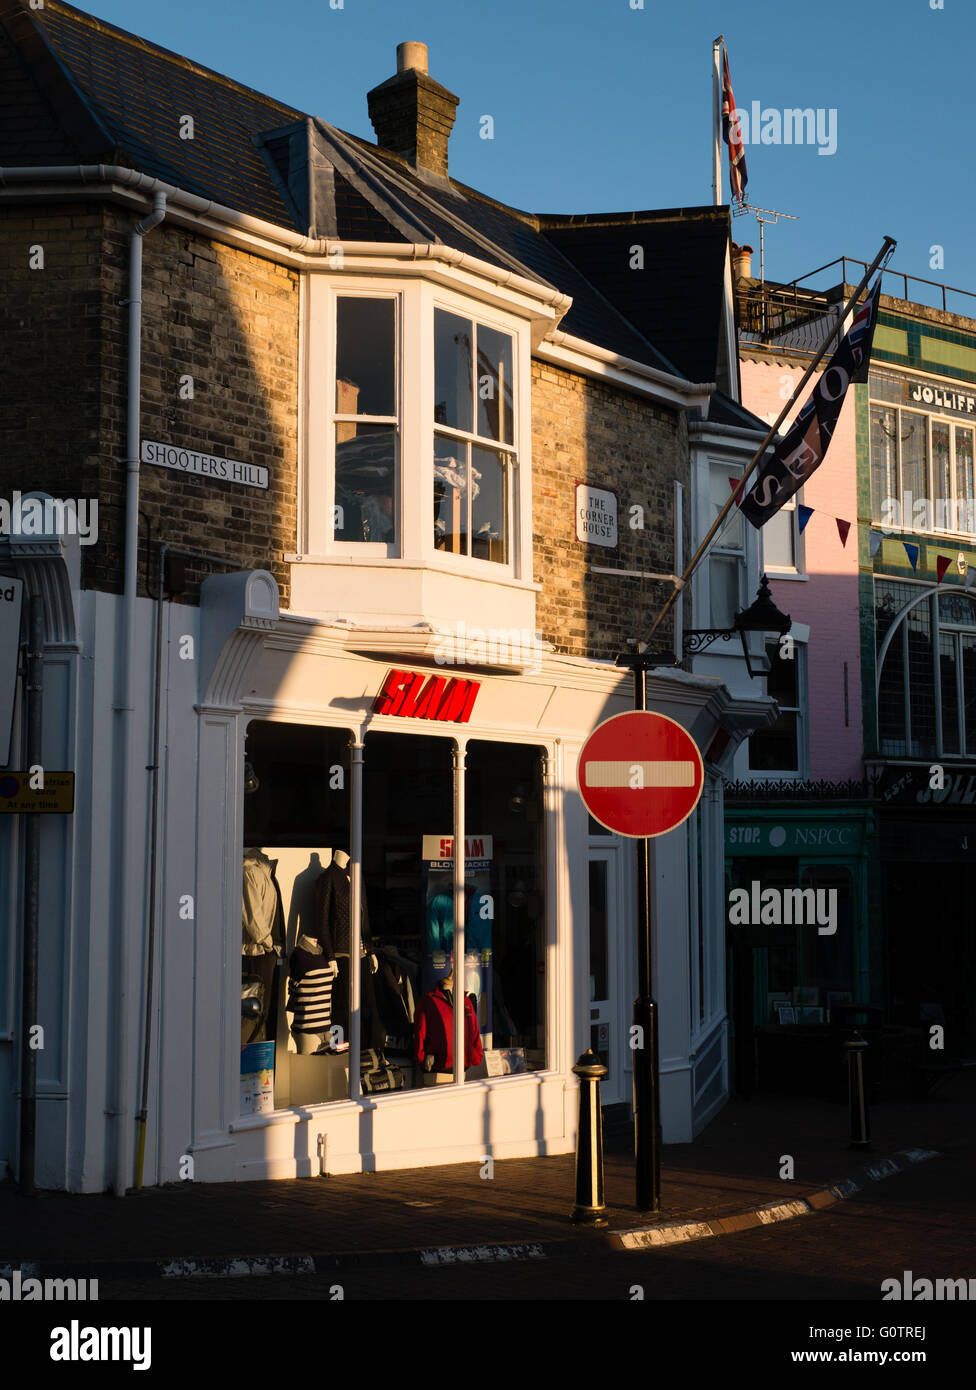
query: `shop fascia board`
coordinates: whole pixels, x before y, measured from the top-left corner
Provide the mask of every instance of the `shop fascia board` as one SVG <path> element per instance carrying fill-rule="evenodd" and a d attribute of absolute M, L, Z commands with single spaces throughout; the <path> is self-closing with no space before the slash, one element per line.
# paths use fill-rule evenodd
<path fill-rule="evenodd" d="M 522 315 L 531 321 L 533 347 L 559 322 L 572 304 L 572 298 L 558 290 L 445 245 L 432 243 L 374 243 L 310 237 L 188 192 L 159 179 L 124 166 L 102 165 L 0 167 L 0 202 L 57 201 L 67 199 L 108 199 L 143 214 L 157 192 L 166 194 L 168 222 L 299 270 L 329 271 L 334 274 L 392 274 L 420 276 L 466 292 L 483 301 Z"/>

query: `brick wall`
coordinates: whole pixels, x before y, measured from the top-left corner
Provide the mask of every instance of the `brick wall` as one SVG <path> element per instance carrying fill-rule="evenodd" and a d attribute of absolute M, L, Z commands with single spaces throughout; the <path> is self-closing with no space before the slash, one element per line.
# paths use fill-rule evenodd
<path fill-rule="evenodd" d="M 288 603 L 288 568 L 280 557 L 295 547 L 296 513 L 298 366 L 298 278 L 292 271 L 255 256 L 209 241 L 165 222 L 144 240 L 141 437 L 263 466 L 271 472 L 269 490 L 237 486 L 146 464 L 141 469 L 140 510 L 153 526 L 153 539 L 224 556 L 231 567 L 270 567 Z M 6 283 L 3 452 L 0 473 L 4 493 L 41 487 L 56 496 L 95 496 L 99 504 L 99 541 L 82 549 L 84 586 L 121 592 L 124 521 L 128 312 L 129 233 L 134 217 L 112 206 L 66 205 L 41 215 L 0 208 L 0 264 Z M 198 579 L 223 567 L 188 565 L 193 600 Z M 44 270 L 29 270 L 29 246 L 44 247 Z M 140 592 L 145 592 L 145 525 L 140 546 Z M 181 398 L 181 376 L 193 377 L 193 398 Z"/>
<path fill-rule="evenodd" d="M 683 413 L 656 407 L 634 393 L 537 361 L 532 362 L 534 570 L 543 590 L 537 601 L 537 624 L 542 636 L 563 653 L 609 659 L 626 649 L 626 638 L 643 638 L 671 589 L 665 583 L 641 581 L 590 574 L 591 564 L 666 574 L 673 572 L 674 480 L 685 483 L 686 556 L 690 510 L 687 429 Z M 577 480 L 616 491 L 618 499 L 618 549 L 577 541 L 574 505 Z M 674 631 L 668 619 L 654 635 L 653 650 L 671 648 Z M 630 508 L 643 507 L 643 530 L 630 527 Z"/>
<path fill-rule="evenodd" d="M 98 495 L 98 447 L 102 285 L 100 267 L 102 238 L 100 210 L 89 205 L 76 204 L 43 208 L 0 206 L 0 348 L 2 352 L 2 387 L 0 391 L 0 494 L 9 500 L 13 491 L 43 490 L 54 496 L 91 497 Z"/>

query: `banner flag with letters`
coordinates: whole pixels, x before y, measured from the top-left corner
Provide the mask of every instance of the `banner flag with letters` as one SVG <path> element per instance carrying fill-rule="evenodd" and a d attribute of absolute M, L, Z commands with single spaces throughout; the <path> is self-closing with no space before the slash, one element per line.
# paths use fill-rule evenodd
<path fill-rule="evenodd" d="M 851 327 L 827 365 L 813 391 L 771 456 L 760 468 L 756 479 L 740 505 L 741 512 L 757 530 L 790 499 L 823 461 L 830 444 L 850 382 L 865 379 L 877 316 L 881 279 L 880 274 L 874 287 L 856 314 Z"/>

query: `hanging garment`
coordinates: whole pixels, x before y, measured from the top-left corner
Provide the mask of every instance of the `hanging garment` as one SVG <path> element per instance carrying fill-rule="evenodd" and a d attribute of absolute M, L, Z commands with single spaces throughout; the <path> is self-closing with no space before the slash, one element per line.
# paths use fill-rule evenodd
<path fill-rule="evenodd" d="M 412 998 L 406 973 L 387 948 L 379 948 L 376 953 L 379 967 L 374 980 L 378 1009 L 388 1037 L 400 1037 L 410 1034 L 413 1021 Z"/>
<path fill-rule="evenodd" d="M 435 1070 L 448 1073 L 453 1070 L 454 1021 L 452 992 L 438 987 L 420 998 L 414 1025 L 415 1043 L 414 1057 L 419 1066 L 423 1066 L 425 1056 L 432 1055 L 435 1060 Z M 480 1064 L 483 1059 L 483 1046 L 473 1005 L 469 997 L 464 995 L 464 1023 L 465 1069 Z"/>
<path fill-rule="evenodd" d="M 278 861 L 269 859 L 257 846 L 245 850 L 243 861 L 242 936 L 242 955 L 256 956 L 281 950 L 284 943 L 284 915 L 280 890 L 275 874 Z"/>
<path fill-rule="evenodd" d="M 333 983 L 339 971 L 335 960 L 328 960 L 323 953 L 296 947 L 289 960 L 289 985 L 287 1009 L 294 1015 L 291 1027 L 292 1034 L 328 1034 L 332 1021 L 332 999 Z"/>
<path fill-rule="evenodd" d="M 351 888 L 348 858 L 342 866 L 334 859 L 316 880 L 315 890 L 316 934 L 327 956 L 349 955 L 350 946 Z M 370 938 L 365 893 L 363 890 L 361 937 L 363 948 L 369 950 Z"/>

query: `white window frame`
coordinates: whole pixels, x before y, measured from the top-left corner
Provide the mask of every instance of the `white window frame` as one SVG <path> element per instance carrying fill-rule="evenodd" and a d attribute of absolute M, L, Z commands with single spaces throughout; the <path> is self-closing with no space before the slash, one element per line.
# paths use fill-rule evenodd
<path fill-rule="evenodd" d="M 385 563 L 435 569 L 455 575 L 532 587 L 531 423 L 531 323 L 506 309 L 420 278 L 415 269 L 411 275 L 330 273 L 326 269 L 309 273 L 303 402 L 304 432 L 298 504 L 298 559 L 323 563 Z M 435 306 L 506 334 L 513 339 L 513 443 L 499 448 L 512 456 L 507 502 L 508 560 L 504 563 L 435 549 L 433 523 L 434 357 L 434 312 Z M 386 419 L 342 416 L 335 408 L 337 298 L 354 297 L 397 299 L 397 424 L 396 543 L 335 541 L 332 524 L 335 501 L 335 427 L 337 420 L 355 419 L 362 423 L 387 423 Z M 495 448 L 495 442 L 470 436 L 473 443 Z"/>
<path fill-rule="evenodd" d="M 778 579 L 793 580 L 807 580 L 805 549 L 805 532 L 800 532 L 798 507 L 803 503 L 802 487 L 780 508 L 780 513 L 787 513 L 791 520 L 794 561 L 793 566 L 779 566 L 765 561 L 765 552 L 763 530 L 759 530 L 760 562 L 760 573 L 766 573 Z"/>
<path fill-rule="evenodd" d="M 927 498 L 933 507 L 933 523 L 931 527 L 916 525 L 914 517 L 901 516 L 901 526 L 892 526 L 874 514 L 874 497 L 871 498 L 872 524 L 898 533 L 929 535 L 972 542 L 976 534 L 976 526 L 968 531 L 937 525 L 935 504 L 942 488 L 935 488 L 935 461 L 932 436 L 934 423 L 949 426 L 949 480 L 953 515 L 956 519 L 959 500 L 957 489 L 956 428 L 976 431 L 976 419 L 961 415 L 943 414 L 922 402 L 908 404 L 885 400 L 870 393 L 869 381 L 868 418 L 869 468 L 869 485 L 873 472 L 873 461 L 871 457 L 872 411 L 876 408 L 889 410 L 896 414 L 895 461 L 895 495 L 901 504 L 904 496 L 902 449 L 903 437 L 901 418 L 904 413 L 922 416 L 925 420 Z M 928 378 L 934 387 L 949 387 L 949 382 L 939 378 Z M 908 381 L 913 382 L 918 378 L 912 377 Z"/>
<path fill-rule="evenodd" d="M 748 744 L 752 741 L 747 740 L 744 776 L 753 781 L 804 781 L 810 776 L 809 737 L 809 710 L 807 630 L 799 633 L 794 628 L 790 634 L 793 640 L 794 659 L 797 663 L 797 706 L 780 706 L 781 711 L 795 713 L 797 717 L 797 769 L 759 769 L 750 767 Z"/>
<path fill-rule="evenodd" d="M 329 426 L 330 434 L 327 466 L 329 494 L 332 500 L 327 509 L 325 524 L 326 544 L 333 553 L 339 555 L 378 557 L 396 556 L 400 553 L 402 529 L 402 420 L 403 416 L 402 381 L 403 343 L 401 327 L 403 314 L 401 295 L 366 291 L 358 287 L 353 290 L 339 285 L 331 299 L 327 389 Z M 394 425 L 394 540 L 390 542 L 340 541 L 334 537 L 334 511 L 336 495 L 336 426 L 342 423 Z M 393 302 L 395 318 L 394 341 L 394 402 L 396 413 L 393 417 L 341 413 L 336 409 L 337 387 L 338 304 L 340 298 L 376 299 Z"/>
<path fill-rule="evenodd" d="M 431 292 L 429 308 L 424 317 L 425 343 L 431 366 L 429 388 L 424 399 L 426 435 L 424 445 L 427 477 L 422 479 L 427 519 L 424 553 L 426 563 L 449 566 L 452 571 L 480 578 L 527 578 L 531 573 L 531 556 L 524 555 L 525 544 L 531 545 L 531 530 L 526 534 L 524 517 L 530 516 L 530 473 L 524 462 L 523 443 L 531 439 L 531 414 L 524 409 L 531 399 L 530 345 L 526 328 L 487 306 L 439 287 Z M 513 443 L 509 445 L 435 423 L 434 346 L 434 311 L 443 310 L 511 337 L 513 354 Z M 503 563 L 435 549 L 433 521 L 433 441 L 436 433 L 457 438 L 473 446 L 496 450 L 509 456 L 506 505 L 507 561 Z M 477 417 L 477 395 L 473 406 Z"/>

